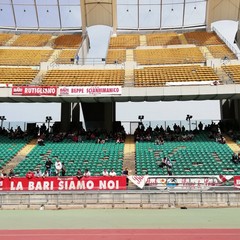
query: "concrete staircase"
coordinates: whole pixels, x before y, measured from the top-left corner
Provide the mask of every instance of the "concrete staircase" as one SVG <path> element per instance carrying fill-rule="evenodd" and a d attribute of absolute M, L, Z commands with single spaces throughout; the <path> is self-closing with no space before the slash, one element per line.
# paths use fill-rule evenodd
<path fill-rule="evenodd" d="M 9 172 L 9 170 L 15 168 L 18 164 L 19 163 L 24 159 L 25 159 L 26 155 L 31 152 L 31 150 L 35 147 L 37 143 L 37 139 L 34 139 L 32 140 L 18 152 L 16 156 L 4 167 L 5 171 L 5 172 Z"/>
<path fill-rule="evenodd" d="M 48 60 L 48 62 L 55 62 L 58 57 L 60 54 L 62 50 L 61 49 L 57 49 L 55 50 L 54 50 L 53 54 L 51 56 Z"/>
<path fill-rule="evenodd" d="M 32 80 L 31 84 L 34 85 L 40 85 L 42 81 L 42 80 L 47 73 L 47 70 L 40 70 L 33 80 Z"/>
<path fill-rule="evenodd" d="M 130 62 L 134 61 L 133 52 L 133 50 L 131 49 L 127 49 L 126 52 L 126 62 Z"/>
<path fill-rule="evenodd" d="M 210 52 L 207 47 L 203 46 L 202 46 L 198 48 L 200 49 L 200 50 L 206 59 L 206 60 L 211 59 L 213 59 L 214 58 Z"/>
<path fill-rule="evenodd" d="M 240 152 L 240 148 L 238 144 L 237 144 L 228 136 L 224 136 L 226 140 L 227 145 L 231 148 L 232 151 L 236 153 Z"/>
<path fill-rule="evenodd" d="M 134 136 L 130 135 L 129 134 L 126 138 L 124 146 L 124 155 L 123 164 L 123 168 L 127 167 L 129 171 L 129 175 L 134 175 L 135 173 L 135 160 L 136 150 L 135 145 Z"/>
<path fill-rule="evenodd" d="M 14 35 L 10 40 L 5 43 L 5 46 L 11 46 L 13 43 L 20 35 Z"/>
<path fill-rule="evenodd" d="M 188 44 L 188 43 L 184 35 L 183 34 L 179 34 L 178 36 L 181 42 L 181 44 L 185 44 L 183 45 L 187 44 Z"/>

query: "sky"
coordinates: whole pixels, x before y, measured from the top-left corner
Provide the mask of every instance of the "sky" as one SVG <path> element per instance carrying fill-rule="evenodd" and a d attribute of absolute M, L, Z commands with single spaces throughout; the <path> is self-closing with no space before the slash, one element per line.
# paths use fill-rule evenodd
<path fill-rule="evenodd" d="M 138 121 L 138 115 L 144 115 L 144 120 L 148 121 L 167 120 L 165 121 L 174 120 L 184 120 L 187 114 L 193 115 L 193 120 L 205 119 L 220 120 L 220 105 L 219 101 L 187 101 L 183 102 L 176 101 L 172 102 L 153 102 L 149 103 L 145 102 L 139 103 L 133 103 L 129 102 L 125 103 L 117 103 L 116 121 Z M 0 116 L 6 116 L 7 120 L 6 122 L 44 122 L 46 116 L 52 116 L 53 121 L 60 121 L 60 103 L 54 103 L 47 104 L 37 103 L 0 103 Z M 87 29 L 90 38 L 91 48 L 88 57 L 89 59 L 96 58 L 104 58 L 106 54 L 108 41 L 112 30 L 110 27 L 102 26 L 94 26 Z M 232 44 L 233 44 L 236 31 L 239 23 L 231 21 L 221 21 L 213 24 L 224 37 Z M 98 40 L 102 38 L 102 42 Z"/>

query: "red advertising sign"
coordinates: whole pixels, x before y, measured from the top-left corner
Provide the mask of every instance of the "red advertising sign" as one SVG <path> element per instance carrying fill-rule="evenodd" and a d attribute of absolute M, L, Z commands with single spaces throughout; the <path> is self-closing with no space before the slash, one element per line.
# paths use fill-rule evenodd
<path fill-rule="evenodd" d="M 41 96 L 39 95 L 46 96 L 56 96 L 57 94 L 57 87 L 53 86 L 13 86 L 12 89 L 12 95 L 30 96 Z"/>
<path fill-rule="evenodd" d="M 234 176 L 234 185 L 236 188 L 240 188 L 240 176 Z"/>
<path fill-rule="evenodd" d="M 16 177 L 9 179 L 8 177 L 0 179 L 0 192 L 3 191 L 76 191 L 99 190 L 126 190 L 126 177 L 124 176 L 108 177 L 104 177 L 82 177 L 80 180 L 76 177 L 45 177 L 47 178 L 39 177 L 40 178 L 35 177 L 30 179 L 26 178 L 20 178 Z"/>

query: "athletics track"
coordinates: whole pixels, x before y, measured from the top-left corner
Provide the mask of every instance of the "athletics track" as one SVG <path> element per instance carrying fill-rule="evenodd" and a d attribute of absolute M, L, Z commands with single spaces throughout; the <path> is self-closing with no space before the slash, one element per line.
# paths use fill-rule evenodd
<path fill-rule="evenodd" d="M 103 229 L 99 230 L 93 229 L 84 230 L 17 230 L 11 231 L 7 230 L 0 231 L 1 239 L 8 240 L 16 240 L 14 239 L 23 240 L 44 240 L 48 239 L 55 240 L 75 240 L 79 239 L 90 240 L 144 240 L 148 239 L 155 240 L 209 240 L 240 240 L 240 229 L 150 229 L 135 230 L 123 229 L 113 229 L 109 230 Z"/>
<path fill-rule="evenodd" d="M 224 208 L 222 209 L 189 209 L 185 210 L 175 209 L 97 209 L 53 210 L 46 210 L 42 211 L 36 210 L 0 210 L 0 240 L 96 240 L 240 240 L 240 223 L 239 219 L 240 213 L 240 208 L 232 208 L 228 209 Z"/>

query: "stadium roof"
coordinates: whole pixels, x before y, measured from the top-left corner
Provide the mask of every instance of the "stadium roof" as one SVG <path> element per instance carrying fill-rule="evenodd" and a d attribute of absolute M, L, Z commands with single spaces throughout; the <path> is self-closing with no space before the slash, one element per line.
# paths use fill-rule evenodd
<path fill-rule="evenodd" d="M 157 29 L 182 28 L 196 26 L 206 26 L 206 12 L 208 0 L 98 0 L 100 1 L 92 0 L 0 0 L 0 29 L 42 31 L 61 31 L 78 30 L 95 25 L 106 25 L 111 26 L 115 29 Z"/>

